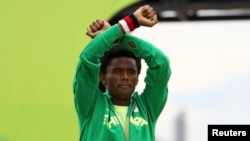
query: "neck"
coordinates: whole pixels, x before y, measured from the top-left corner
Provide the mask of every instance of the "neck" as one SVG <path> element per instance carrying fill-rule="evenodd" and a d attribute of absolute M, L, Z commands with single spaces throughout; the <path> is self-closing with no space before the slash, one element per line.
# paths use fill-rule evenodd
<path fill-rule="evenodd" d="M 121 100 L 113 99 L 114 98 L 111 99 L 113 104 L 115 105 L 122 106 L 128 106 L 130 101 L 130 99 L 128 100 Z"/>

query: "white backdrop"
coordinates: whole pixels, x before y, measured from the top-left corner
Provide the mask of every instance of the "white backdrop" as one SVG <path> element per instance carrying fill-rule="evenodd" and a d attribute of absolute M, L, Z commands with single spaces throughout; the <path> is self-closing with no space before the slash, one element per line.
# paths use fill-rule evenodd
<path fill-rule="evenodd" d="M 147 40 L 159 47 L 165 53 L 169 56 L 172 69 L 172 75 L 169 82 L 169 95 L 167 103 L 164 110 L 159 118 L 156 130 L 157 141 L 176 141 L 176 134 L 180 134 L 176 130 L 176 119 L 179 114 L 184 114 L 185 132 L 184 136 L 186 141 L 207 141 L 207 124 L 250 124 L 250 65 L 250 21 L 204 21 L 202 22 L 168 22 L 160 23 L 151 28 L 142 27 L 135 30 L 132 34 Z M 137 87 L 137 91 L 142 91 L 144 86 L 143 80 L 145 76 L 145 70 L 142 70 L 139 83 Z M 143 64 L 145 69 L 145 64 Z"/>

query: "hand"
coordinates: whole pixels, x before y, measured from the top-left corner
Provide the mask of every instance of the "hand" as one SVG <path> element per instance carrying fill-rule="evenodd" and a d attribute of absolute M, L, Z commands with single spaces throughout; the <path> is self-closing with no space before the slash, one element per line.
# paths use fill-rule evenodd
<path fill-rule="evenodd" d="M 91 38 L 92 38 L 92 39 L 96 36 L 101 32 L 105 30 L 110 27 L 110 24 L 106 21 L 102 19 L 97 19 L 96 21 L 92 22 L 87 29 L 86 34 L 87 35 Z"/>
<path fill-rule="evenodd" d="M 154 26 L 157 22 L 158 23 L 157 15 L 154 9 L 149 5 L 146 5 L 142 6 L 139 8 L 133 13 L 134 15 L 137 19 L 140 25 L 150 27 Z"/>

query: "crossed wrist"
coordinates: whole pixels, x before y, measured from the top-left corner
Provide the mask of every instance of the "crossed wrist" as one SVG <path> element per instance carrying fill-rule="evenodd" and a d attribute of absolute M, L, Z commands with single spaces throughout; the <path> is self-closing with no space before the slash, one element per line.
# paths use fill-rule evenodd
<path fill-rule="evenodd" d="M 132 14 L 131 15 L 124 17 L 121 21 L 120 19 L 119 23 L 122 27 L 123 28 L 125 33 L 129 33 L 131 32 L 140 26 L 140 25 L 136 17 Z"/>

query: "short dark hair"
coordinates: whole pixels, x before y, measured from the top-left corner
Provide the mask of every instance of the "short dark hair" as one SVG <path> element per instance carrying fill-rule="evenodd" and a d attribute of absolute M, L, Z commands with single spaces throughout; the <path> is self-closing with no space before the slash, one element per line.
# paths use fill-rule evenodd
<path fill-rule="evenodd" d="M 141 58 L 135 56 L 135 54 L 127 49 L 121 45 L 119 44 L 115 44 L 111 49 L 104 53 L 104 55 L 100 58 L 101 64 L 100 69 L 100 73 L 105 74 L 107 73 L 107 68 L 111 63 L 112 59 L 120 57 L 127 57 L 135 59 L 136 63 L 137 71 L 138 72 L 137 75 L 139 75 L 141 71 Z M 99 88 L 102 92 L 105 92 L 105 88 L 100 81 Z"/>

